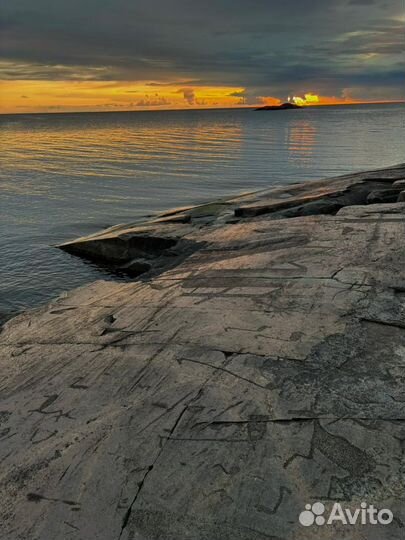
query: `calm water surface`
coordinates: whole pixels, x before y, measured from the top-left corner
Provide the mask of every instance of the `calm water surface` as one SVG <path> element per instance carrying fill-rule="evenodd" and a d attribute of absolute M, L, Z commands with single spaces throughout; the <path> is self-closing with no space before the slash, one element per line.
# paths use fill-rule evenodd
<path fill-rule="evenodd" d="M 118 279 L 106 271 L 55 249 L 52 245 L 114 224 L 131 221 L 169 207 L 205 201 L 215 197 L 282 184 L 392 165 L 405 161 L 405 105 L 386 106 L 330 107 L 278 112 L 256 112 L 249 110 L 37 115 L 0 115 L 1 141 L 0 211 L 0 315 L 40 304 L 68 289 L 98 279 Z"/>

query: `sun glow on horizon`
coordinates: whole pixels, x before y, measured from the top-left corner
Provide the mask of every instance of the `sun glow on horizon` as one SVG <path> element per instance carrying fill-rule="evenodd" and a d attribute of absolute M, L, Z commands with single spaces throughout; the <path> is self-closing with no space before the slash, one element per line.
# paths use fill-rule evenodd
<path fill-rule="evenodd" d="M 348 95 L 343 97 L 318 95 L 313 93 L 306 93 L 303 97 L 299 96 L 288 97 L 288 101 L 302 107 L 336 105 L 344 105 L 367 104 L 401 103 L 404 101 L 398 100 L 379 100 L 359 99 L 353 98 Z"/>
<path fill-rule="evenodd" d="M 249 96 L 247 89 L 240 87 L 216 86 L 206 86 L 189 81 L 169 82 L 150 81 L 140 82 L 65 80 L 67 81 L 35 80 L 2 80 L 0 84 L 0 114 L 58 112 L 132 111 L 153 110 L 227 108 L 240 107 L 253 107 L 263 105 L 278 105 L 282 103 L 281 99 L 271 96 Z M 302 97 L 298 95 L 288 98 L 291 102 L 301 106 L 312 106 L 375 103 L 378 101 L 352 99 L 349 94 L 344 97 L 323 96 L 313 92 L 306 92 Z"/>
<path fill-rule="evenodd" d="M 319 104 L 320 100 L 319 96 L 315 94 L 310 93 L 306 93 L 308 94 L 305 94 L 304 98 L 302 98 L 298 96 L 294 96 L 291 98 L 289 98 L 289 102 L 291 100 L 294 104 L 302 106 L 309 105 Z"/>
<path fill-rule="evenodd" d="M 8 80 L 0 82 L 0 113 L 61 112 L 111 111 L 128 110 L 152 110 L 227 107 L 244 106 L 243 100 L 240 96 L 245 89 L 238 87 L 208 86 L 184 84 L 151 82 L 137 83 L 128 82 L 70 81 Z"/>

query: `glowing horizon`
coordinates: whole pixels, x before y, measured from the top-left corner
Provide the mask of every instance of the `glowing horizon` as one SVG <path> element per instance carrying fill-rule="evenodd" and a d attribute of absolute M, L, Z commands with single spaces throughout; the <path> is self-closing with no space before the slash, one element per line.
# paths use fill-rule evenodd
<path fill-rule="evenodd" d="M 9 80 L 0 82 L 0 114 L 60 112 L 134 111 L 157 110 L 174 110 L 253 107 L 264 105 L 276 105 L 288 100 L 302 106 L 343 105 L 375 103 L 398 103 L 402 100 L 355 99 L 348 96 L 322 96 L 313 91 L 283 99 L 272 96 L 249 97 L 245 88 L 241 87 L 193 85 L 189 83 L 186 87 L 180 82 L 167 84 L 154 81 L 139 83 L 107 81 L 73 81 Z"/>

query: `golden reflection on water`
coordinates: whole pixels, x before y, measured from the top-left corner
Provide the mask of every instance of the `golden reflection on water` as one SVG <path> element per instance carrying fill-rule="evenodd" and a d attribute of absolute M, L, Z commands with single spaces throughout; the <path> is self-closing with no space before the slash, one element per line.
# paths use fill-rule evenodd
<path fill-rule="evenodd" d="M 108 125 L 102 122 L 94 126 L 57 126 L 42 126 L 40 117 L 36 127 L 34 122 L 30 130 L 15 125 L 7 131 L 7 145 L 2 145 L 2 169 L 6 173 L 0 185 L 0 190 L 29 193 L 38 191 L 44 188 L 44 180 L 39 187 L 37 180 L 30 182 L 30 176 L 23 175 L 24 181 L 20 183 L 7 181 L 8 175 L 17 171 L 42 174 L 49 180 L 58 176 L 112 178 L 142 180 L 151 175 L 174 175 L 178 177 L 197 174 L 203 171 L 204 167 L 231 166 L 241 147 L 243 136 L 241 124 L 237 122 L 221 123 L 199 123 L 183 125 L 175 123 L 166 126 L 159 122 L 136 122 L 126 121 L 124 125 Z"/>
<path fill-rule="evenodd" d="M 317 130 L 314 124 L 306 120 L 298 120 L 291 123 L 287 128 L 287 139 L 288 155 L 290 160 L 304 164 L 311 161 L 314 151 L 317 135 Z"/>

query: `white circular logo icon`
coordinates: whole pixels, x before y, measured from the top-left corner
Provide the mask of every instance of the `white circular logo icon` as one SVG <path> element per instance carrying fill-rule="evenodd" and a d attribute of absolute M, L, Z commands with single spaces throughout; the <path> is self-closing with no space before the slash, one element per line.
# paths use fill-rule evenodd
<path fill-rule="evenodd" d="M 323 503 L 317 502 L 312 505 L 308 504 L 305 505 L 305 511 L 301 512 L 299 516 L 299 520 L 302 526 L 308 527 L 314 524 L 321 526 L 325 524 L 325 519 L 322 515 L 325 511 L 325 507 Z"/>

